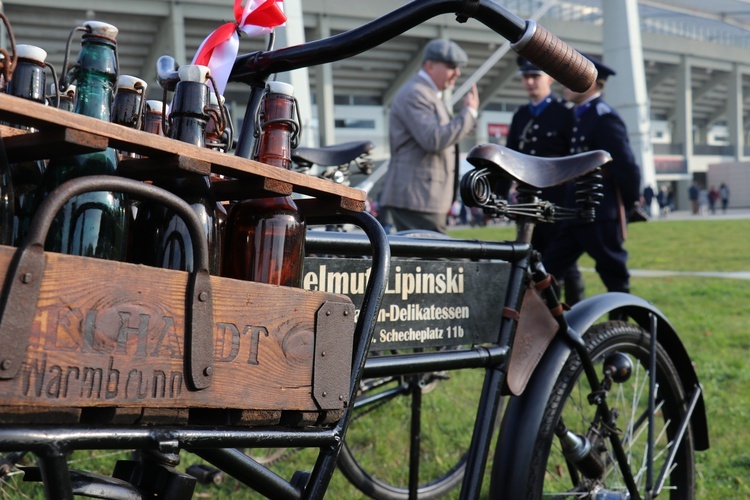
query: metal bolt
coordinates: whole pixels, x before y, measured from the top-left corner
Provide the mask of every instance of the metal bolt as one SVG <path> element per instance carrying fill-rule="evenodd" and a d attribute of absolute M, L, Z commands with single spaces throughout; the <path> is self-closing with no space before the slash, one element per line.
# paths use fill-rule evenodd
<path fill-rule="evenodd" d="M 11 366 L 12 362 L 8 359 L 4 359 L 0 365 L 0 369 L 4 370 L 8 370 Z"/>
<path fill-rule="evenodd" d="M 322 394 L 323 397 L 327 397 L 327 393 L 325 390 Z"/>
<path fill-rule="evenodd" d="M 32 273 L 24 273 L 22 277 L 22 282 L 25 284 L 27 284 L 31 282 L 33 278 L 33 277 Z"/>
<path fill-rule="evenodd" d="M 211 376 L 213 372 L 212 367 L 209 366 L 204 369 L 204 374 L 207 376 Z"/>
<path fill-rule="evenodd" d="M 208 293 L 204 291 L 205 292 L 200 292 L 198 299 L 203 302 L 206 302 L 204 301 L 208 300 Z"/>
<path fill-rule="evenodd" d="M 331 315 L 331 311 L 329 310 L 326 311 L 326 316 L 330 316 Z"/>
<path fill-rule="evenodd" d="M 349 314 L 349 310 L 344 310 L 344 316 L 348 316 Z"/>
<path fill-rule="evenodd" d="M 324 357 L 326 356 L 326 352 L 324 350 L 322 353 L 321 351 L 321 356 Z"/>
<path fill-rule="evenodd" d="M 342 401 L 344 400 L 344 396 L 343 395 L 339 395 L 339 400 Z"/>

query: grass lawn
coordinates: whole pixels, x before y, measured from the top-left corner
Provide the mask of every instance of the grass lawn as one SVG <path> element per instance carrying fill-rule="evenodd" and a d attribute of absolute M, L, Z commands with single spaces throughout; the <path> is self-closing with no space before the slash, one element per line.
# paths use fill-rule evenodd
<path fill-rule="evenodd" d="M 750 371 L 750 280 L 673 276 L 656 278 L 633 277 L 631 285 L 633 293 L 653 302 L 672 322 L 687 348 L 705 392 L 711 448 L 698 454 L 697 499 L 750 498 Z M 630 256 L 629 268 L 640 269 L 684 271 L 750 271 L 750 220 L 690 220 L 686 221 L 662 221 L 631 225 L 627 246 Z M 260 498 L 228 477 L 221 485 L 199 486 L 196 498 Z M 513 226 L 498 225 L 483 228 L 453 230 L 452 237 L 489 240 L 513 239 Z M 309 469 L 314 461 L 313 450 L 293 451 L 273 468 L 282 477 L 289 477 L 297 469 Z M 365 498 L 336 471 L 327 498 L 336 499 Z M 401 441 L 389 442 L 379 438 L 372 443 L 393 449 L 391 455 L 386 454 L 375 469 L 402 468 L 404 464 L 398 452 Z M 603 292 L 599 277 L 592 271 L 584 271 L 587 296 Z M 368 431 L 374 436 L 382 435 L 406 424 L 404 415 L 392 417 L 387 428 L 374 426 Z M 454 399 L 442 404 L 442 411 L 450 415 L 464 407 Z M 579 262 L 583 269 L 593 269 L 594 264 L 587 256 Z M 182 469 L 197 460 L 194 456 L 184 454 Z M 84 459 L 87 453 L 79 452 L 78 459 Z M 91 467 L 84 462 L 79 468 Z"/>
<path fill-rule="evenodd" d="M 750 498 L 750 393 L 750 301 L 750 280 L 674 276 L 658 278 L 632 278 L 632 292 L 652 302 L 665 313 L 677 330 L 693 360 L 699 379 L 704 387 L 711 447 L 708 451 L 697 454 L 698 472 L 697 498 Z M 636 269 L 687 271 L 750 271 L 750 220 L 689 220 L 685 221 L 662 221 L 631 225 L 626 246 L 629 252 L 629 268 Z M 454 230 L 452 236 L 462 238 L 500 240 L 514 238 L 513 226 L 491 226 L 484 228 Z M 603 292 L 604 288 L 595 272 L 584 272 L 587 295 Z M 585 255 L 580 262 L 581 267 L 593 270 L 594 262 Z"/>

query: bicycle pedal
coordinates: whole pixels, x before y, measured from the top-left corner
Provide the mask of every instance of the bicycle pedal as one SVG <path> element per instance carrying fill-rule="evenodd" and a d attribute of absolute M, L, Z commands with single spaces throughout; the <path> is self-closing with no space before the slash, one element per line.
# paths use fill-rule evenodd
<path fill-rule="evenodd" d="M 296 488 L 301 491 L 305 488 L 312 474 L 309 471 L 297 470 L 293 475 L 289 483 Z"/>

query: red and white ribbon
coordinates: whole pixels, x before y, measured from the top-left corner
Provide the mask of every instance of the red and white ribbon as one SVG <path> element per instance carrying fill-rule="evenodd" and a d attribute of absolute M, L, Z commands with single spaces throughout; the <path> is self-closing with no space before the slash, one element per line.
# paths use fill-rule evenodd
<path fill-rule="evenodd" d="M 275 27 L 285 25 L 286 19 L 283 7 L 283 0 L 247 0 L 243 8 L 241 0 L 235 0 L 234 5 L 235 22 L 227 23 L 219 27 L 202 42 L 191 64 L 201 65 L 210 67 L 210 73 L 216 82 L 219 93 L 223 94 L 233 65 L 239 50 L 239 30 L 248 35 L 253 36 L 270 33 Z"/>

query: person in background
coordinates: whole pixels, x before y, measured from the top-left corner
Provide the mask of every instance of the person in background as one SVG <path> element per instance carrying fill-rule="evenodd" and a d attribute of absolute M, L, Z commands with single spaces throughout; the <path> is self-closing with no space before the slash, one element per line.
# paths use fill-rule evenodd
<path fill-rule="evenodd" d="M 598 71 L 597 81 L 582 94 L 565 89 L 565 97 L 574 104 L 575 122 L 570 153 L 580 153 L 592 150 L 606 150 L 613 159 L 602 167 L 603 198 L 597 208 L 594 222 L 570 221 L 561 226 L 560 230 L 543 257 L 544 264 L 549 273 L 560 279 L 585 251 L 597 262 L 595 268 L 608 291 L 629 292 L 630 287 L 627 263 L 628 254 L 623 245 L 626 236 L 625 229 L 628 218 L 624 208 L 634 206 L 640 197 L 641 174 L 630 146 L 625 124 L 616 111 L 602 99 L 601 94 L 607 78 L 615 74 L 613 70 L 599 61 L 590 58 Z M 566 185 L 566 207 L 575 207 L 575 184 Z"/>
<path fill-rule="evenodd" d="M 446 232 L 446 218 L 456 194 L 458 173 L 457 144 L 476 127 L 479 104 L 478 93 L 475 84 L 464 98 L 462 108 L 454 117 L 442 98 L 443 91 L 453 87 L 461 72 L 459 68 L 468 62 L 467 54 L 454 42 L 446 39 L 436 39 L 426 44 L 423 55 L 422 68 L 397 93 L 391 106 L 389 124 L 390 160 L 381 195 L 381 208 L 387 220 L 391 221 L 397 230 L 419 229 Z"/>
<path fill-rule="evenodd" d="M 649 217 L 653 215 L 651 209 L 655 194 L 653 189 L 649 184 L 644 188 L 643 195 L 643 204 L 646 211 Z"/>
<path fill-rule="evenodd" d="M 533 156 L 552 157 L 566 156 L 570 153 L 574 116 L 564 100 L 553 94 L 551 89 L 554 79 L 529 61 L 519 56 L 516 61 L 518 66 L 522 84 L 529 98 L 529 103 L 518 108 L 512 119 L 506 144 L 508 148 Z M 566 301 L 570 306 L 583 299 L 584 283 L 578 267 L 574 262 L 565 276 L 557 278 L 564 283 Z M 531 242 L 535 249 L 544 254 L 555 236 L 558 229 L 557 224 L 541 223 L 536 225 Z M 562 203 L 564 199 L 564 185 L 542 190 L 541 198 L 556 204 Z M 507 199 L 510 185 L 509 181 L 497 183 L 496 192 Z"/>
<path fill-rule="evenodd" d="M 720 200 L 721 198 L 722 213 L 726 213 L 728 206 L 730 192 L 726 184 L 722 182 L 719 188 Z"/>
<path fill-rule="evenodd" d="M 718 189 L 713 185 L 709 188 L 708 197 L 709 209 L 712 215 L 716 213 L 716 202 L 720 199 L 720 195 Z"/>
<path fill-rule="evenodd" d="M 697 216 L 700 212 L 700 203 L 699 199 L 700 195 L 700 189 L 697 182 L 694 181 L 689 188 L 688 192 L 689 198 L 691 205 L 692 214 Z"/>

